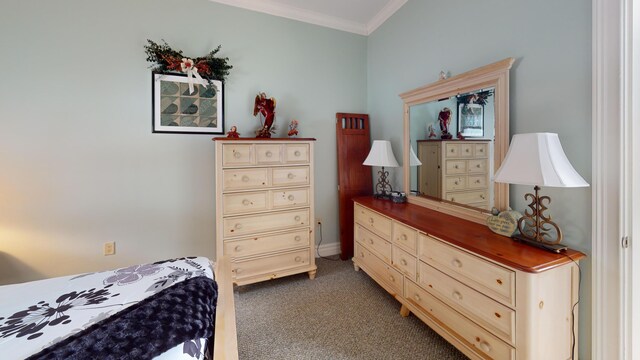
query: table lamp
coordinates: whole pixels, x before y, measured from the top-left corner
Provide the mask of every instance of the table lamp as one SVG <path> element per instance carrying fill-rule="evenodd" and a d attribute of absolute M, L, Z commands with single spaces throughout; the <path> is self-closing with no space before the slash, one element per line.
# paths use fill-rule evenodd
<path fill-rule="evenodd" d="M 568 248 L 560 244 L 563 238 L 561 230 L 557 224 L 553 222 L 550 215 L 546 215 L 547 206 L 551 201 L 550 196 L 539 196 L 540 186 L 557 187 L 586 187 L 590 185 L 575 171 L 564 153 L 557 134 L 551 133 L 530 133 L 514 135 L 506 156 L 494 177 L 495 182 L 512 184 L 533 185 L 535 194 L 527 193 L 524 198 L 531 201 L 523 216 L 518 222 L 518 228 L 520 234 L 512 237 L 516 240 L 554 252 L 559 252 Z"/>
<path fill-rule="evenodd" d="M 387 179 L 388 171 L 385 171 L 385 167 L 398 167 L 399 165 L 393 153 L 390 142 L 385 140 L 375 140 L 367 157 L 363 163 L 366 166 L 378 166 L 382 169 L 378 172 L 379 176 L 379 179 L 376 185 L 376 192 L 375 197 L 380 198 L 388 198 L 392 190 L 391 186 Z"/>
<path fill-rule="evenodd" d="M 421 166 L 422 164 L 422 163 L 418 158 L 415 153 L 411 145 L 410 148 L 410 166 Z"/>

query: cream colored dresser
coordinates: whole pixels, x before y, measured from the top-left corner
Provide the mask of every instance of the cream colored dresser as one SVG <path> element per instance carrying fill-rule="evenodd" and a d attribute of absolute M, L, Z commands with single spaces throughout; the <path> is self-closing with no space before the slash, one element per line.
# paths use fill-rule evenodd
<path fill-rule="evenodd" d="M 490 140 L 420 140 L 418 144 L 418 156 L 422 163 L 419 169 L 418 190 L 423 194 L 458 203 L 480 208 L 488 208 L 490 195 L 489 186 L 488 170 L 490 166 Z"/>
<path fill-rule="evenodd" d="M 313 221 L 314 217 L 313 151 L 314 139 L 256 139 L 244 138 L 236 139 L 214 138 L 216 149 L 216 257 L 224 255 L 231 256 L 234 282 L 239 285 L 262 281 L 307 271 L 311 279 L 315 278 L 316 269 L 314 251 Z"/>
<path fill-rule="evenodd" d="M 586 255 L 570 249 L 565 255 L 546 252 L 493 233 L 485 226 L 447 215 L 412 204 L 395 204 L 389 201 L 366 198 L 355 198 L 355 254 L 353 259 L 356 270 L 362 269 L 401 303 L 401 315 L 408 316 L 411 312 L 472 359 L 503 359 L 536 360 L 571 359 L 573 346 L 577 358 L 577 334 L 573 338 L 572 321 L 577 332 L 578 324 L 577 303 L 579 275 L 577 261 Z"/>

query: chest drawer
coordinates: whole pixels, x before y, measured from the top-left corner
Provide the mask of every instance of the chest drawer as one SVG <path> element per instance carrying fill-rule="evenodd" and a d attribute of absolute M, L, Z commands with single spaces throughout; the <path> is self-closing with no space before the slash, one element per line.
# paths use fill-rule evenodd
<path fill-rule="evenodd" d="M 478 191 L 455 192 L 451 192 L 445 193 L 444 199 L 449 201 L 456 202 L 463 204 L 468 204 L 486 202 L 488 196 L 487 190 L 476 190 Z"/>
<path fill-rule="evenodd" d="M 354 215 L 355 221 L 362 225 L 365 228 L 369 230 L 378 235 L 386 240 L 391 240 L 391 220 L 372 211 L 371 211 L 364 207 L 357 204 L 354 208 Z"/>
<path fill-rule="evenodd" d="M 493 359 L 515 359 L 515 349 L 499 339 L 486 330 L 471 321 L 410 281 L 406 281 L 406 298 L 423 312 L 435 318 L 440 322 L 445 324 L 461 337 L 474 347 L 474 349 L 485 357 Z"/>
<path fill-rule="evenodd" d="M 392 226 L 392 240 L 395 245 L 397 245 L 409 253 L 413 255 L 417 255 L 417 245 L 418 231 L 410 227 L 400 223 L 393 221 Z"/>
<path fill-rule="evenodd" d="M 445 147 L 445 157 L 448 158 L 455 158 L 460 157 L 460 148 L 459 144 L 450 143 L 448 142 Z"/>
<path fill-rule="evenodd" d="M 474 156 L 477 158 L 481 158 L 488 157 L 488 144 L 486 143 L 482 143 L 480 144 L 475 144 L 474 147 Z"/>
<path fill-rule="evenodd" d="M 468 172 L 471 173 L 486 173 L 487 171 L 487 159 L 476 159 L 472 160 L 468 160 Z"/>
<path fill-rule="evenodd" d="M 282 162 L 281 146 L 277 144 L 256 144 L 255 147 L 256 155 L 256 159 L 258 164 L 278 164 Z"/>
<path fill-rule="evenodd" d="M 445 174 L 448 175 L 459 175 L 466 174 L 467 172 L 467 160 L 446 160 L 445 165 Z"/>
<path fill-rule="evenodd" d="M 253 162 L 253 145 L 249 144 L 225 144 L 222 146 L 223 158 L 223 166 L 240 166 L 251 165 Z"/>
<path fill-rule="evenodd" d="M 268 185 L 268 173 L 267 169 L 225 169 L 223 172 L 223 191 L 232 190 L 253 189 L 266 188 Z"/>
<path fill-rule="evenodd" d="M 434 268 L 422 262 L 419 262 L 419 284 L 422 288 L 426 289 L 442 301 L 461 312 L 471 319 L 503 340 L 511 344 L 515 344 L 515 311 L 491 299 L 455 280 Z"/>
<path fill-rule="evenodd" d="M 232 270 L 238 280 L 256 275 L 268 273 L 273 273 L 273 278 L 277 277 L 277 272 L 298 267 L 307 266 L 310 264 L 310 251 L 308 250 L 303 250 L 248 260 L 234 260 L 232 263 Z"/>
<path fill-rule="evenodd" d="M 445 191 L 456 190 L 464 190 L 467 186 L 467 178 L 463 176 L 457 176 L 455 177 L 446 177 L 445 180 Z"/>
<path fill-rule="evenodd" d="M 376 256 L 370 251 L 357 242 L 354 245 L 354 255 L 356 263 L 362 266 L 366 270 L 368 274 L 379 282 L 384 283 L 391 291 L 393 295 L 403 295 L 404 285 L 404 278 L 401 273 L 391 267 Z"/>
<path fill-rule="evenodd" d="M 486 188 L 487 186 L 487 176 L 485 175 L 470 175 L 468 178 L 468 182 L 467 187 L 471 189 L 480 188 Z"/>
<path fill-rule="evenodd" d="M 309 167 L 306 166 L 302 167 L 294 167 L 274 168 L 273 170 L 272 185 L 275 186 L 292 185 L 290 186 L 299 185 L 305 185 L 309 184 Z"/>
<path fill-rule="evenodd" d="M 432 266 L 441 270 L 461 282 L 507 305 L 514 306 L 515 276 L 514 272 L 453 247 L 433 238 L 421 235 L 419 240 L 420 242 L 420 252 L 419 259 Z"/>
<path fill-rule="evenodd" d="M 271 192 L 272 196 L 272 203 L 274 208 L 278 208 L 298 206 L 309 205 L 309 191 L 308 187 L 303 189 L 299 189 L 280 191 L 274 190 Z"/>
<path fill-rule="evenodd" d="M 285 163 L 308 163 L 310 158 L 310 149 L 308 144 L 286 144 L 284 152 L 285 156 Z"/>
<path fill-rule="evenodd" d="M 392 265 L 411 280 L 416 281 L 416 276 L 417 272 L 416 265 L 417 262 L 415 257 L 402 250 L 396 246 L 393 246 L 392 251 Z"/>
<path fill-rule="evenodd" d="M 473 157 L 474 153 L 474 145 L 470 143 L 462 143 L 464 144 L 460 144 L 460 156 L 463 157 Z"/>
<path fill-rule="evenodd" d="M 263 232 L 289 229 L 290 227 L 309 226 L 309 208 L 305 209 L 275 212 L 263 214 L 244 216 L 228 217 L 223 220 L 223 233 L 225 237 L 232 237 Z"/>
<path fill-rule="evenodd" d="M 308 247 L 309 243 L 309 231 L 307 229 L 283 234 L 265 236 L 257 236 L 245 239 L 229 241 L 225 241 L 224 246 L 225 254 L 229 254 L 234 258 L 252 256 L 274 252 L 278 252 L 299 247 Z"/>
<path fill-rule="evenodd" d="M 384 261 L 387 263 L 391 264 L 391 243 L 385 240 L 365 229 L 361 225 L 357 224 L 355 228 L 355 240 L 363 246 L 377 255 Z"/>
<path fill-rule="evenodd" d="M 266 210 L 268 209 L 268 202 L 267 204 L 268 194 L 267 190 L 260 192 L 223 194 L 223 203 L 224 215 L 237 214 L 246 212 L 250 212 Z"/>

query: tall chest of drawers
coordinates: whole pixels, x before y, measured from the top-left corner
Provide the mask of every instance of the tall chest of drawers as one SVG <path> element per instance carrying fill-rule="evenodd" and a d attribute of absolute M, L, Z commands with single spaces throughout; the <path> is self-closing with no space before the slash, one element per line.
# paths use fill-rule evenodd
<path fill-rule="evenodd" d="M 314 139 L 254 139 L 244 138 L 236 139 L 214 138 L 216 155 L 216 257 L 224 255 L 231 257 L 234 282 L 239 285 L 247 284 L 305 272 L 313 279 L 316 272 L 313 229 L 314 209 L 313 157 Z"/>
<path fill-rule="evenodd" d="M 418 144 L 418 156 L 423 163 L 419 168 L 418 190 L 423 194 L 479 208 L 488 208 L 489 204 L 488 200 L 491 196 L 489 186 L 488 170 L 490 166 L 491 140 L 420 140 Z"/>
<path fill-rule="evenodd" d="M 494 234 L 485 226 L 473 223 L 411 204 L 400 204 L 368 198 L 356 198 L 354 210 L 354 268 L 363 270 L 402 304 L 400 312 L 405 317 L 412 312 L 471 359 L 564 359 L 577 358 L 577 339 L 578 319 L 577 308 L 579 273 L 577 263 L 585 254 L 571 250 L 564 254 L 553 254 L 515 242 L 508 238 Z"/>

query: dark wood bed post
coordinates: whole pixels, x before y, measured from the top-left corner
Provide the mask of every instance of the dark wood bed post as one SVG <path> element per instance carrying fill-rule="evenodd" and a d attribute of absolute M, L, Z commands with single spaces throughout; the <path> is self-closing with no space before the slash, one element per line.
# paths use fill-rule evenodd
<path fill-rule="evenodd" d="M 371 146 L 369 116 L 366 114 L 336 113 L 336 126 L 338 169 L 339 217 L 341 260 L 350 260 L 353 256 L 353 241 L 354 237 L 353 218 L 354 205 L 352 199 L 357 196 L 372 195 L 373 189 L 371 167 L 362 165 L 369 152 Z"/>

